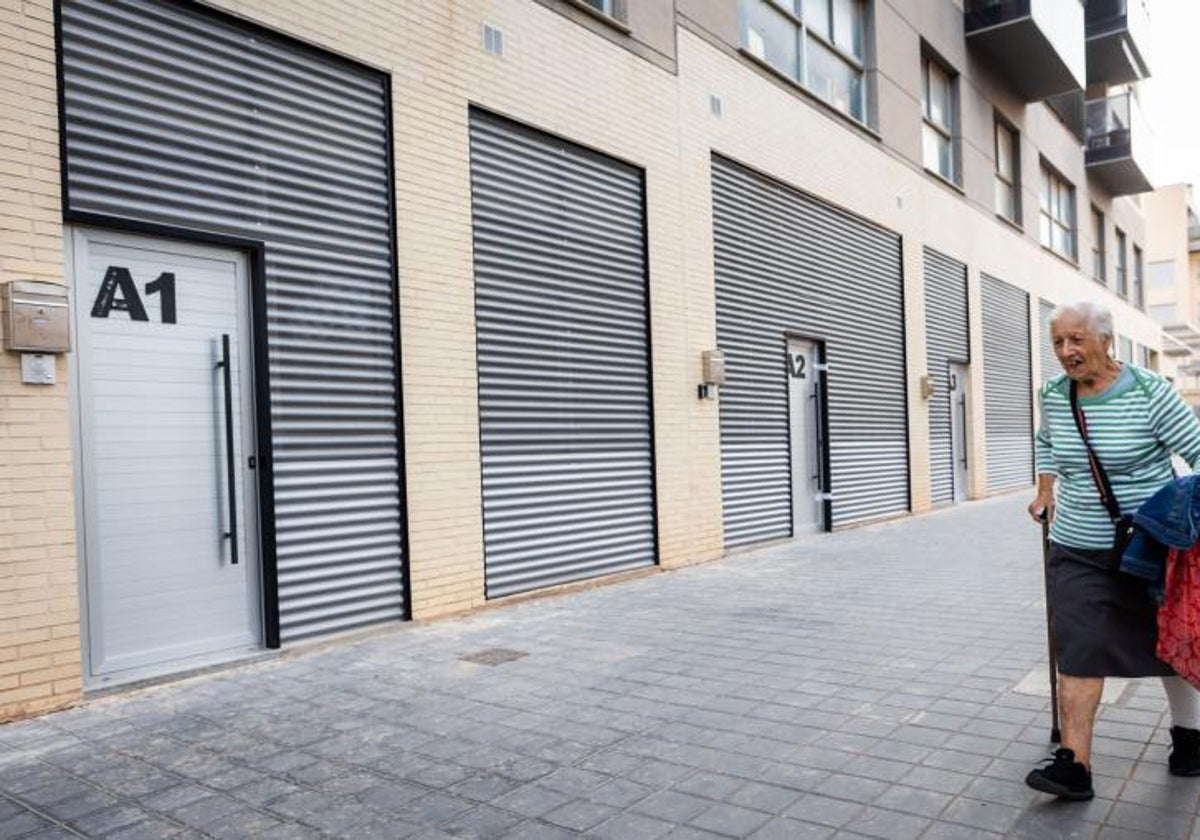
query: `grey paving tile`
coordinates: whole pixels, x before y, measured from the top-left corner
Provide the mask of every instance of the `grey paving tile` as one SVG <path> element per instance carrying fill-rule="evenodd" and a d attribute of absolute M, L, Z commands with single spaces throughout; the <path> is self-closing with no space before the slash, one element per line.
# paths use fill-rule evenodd
<path fill-rule="evenodd" d="M 834 834 L 835 829 L 818 824 L 802 822 L 784 817 L 778 817 L 770 820 L 751 835 L 752 840 L 825 840 Z"/>
<path fill-rule="evenodd" d="M 674 790 L 699 796 L 714 800 L 724 800 L 738 790 L 748 784 L 746 779 L 734 776 L 706 771 L 699 771 L 679 781 L 673 786 Z"/>
<path fill-rule="evenodd" d="M 784 816 L 804 822 L 809 822 L 839 828 L 865 811 L 865 806 L 860 803 L 813 794 L 807 794 L 786 810 Z"/>
<path fill-rule="evenodd" d="M 989 756 L 955 750 L 946 748 L 933 751 L 921 762 L 925 766 L 975 775 L 979 774 L 995 759 Z"/>
<path fill-rule="evenodd" d="M 439 828 L 455 837 L 472 838 L 472 840 L 488 840 L 502 835 L 523 821 L 520 816 L 486 805 L 479 805 L 444 822 Z"/>
<path fill-rule="evenodd" d="M 539 783 L 544 787 L 577 797 L 582 796 L 610 781 L 611 777 L 605 774 L 578 768 L 562 768 L 540 779 Z"/>
<path fill-rule="evenodd" d="M 976 828 L 1001 833 L 1008 831 L 1016 822 L 1022 812 L 1021 808 L 1003 804 L 967 798 L 958 798 L 953 802 L 940 814 L 939 819 L 943 821 L 957 823 Z"/>
<path fill-rule="evenodd" d="M 219 840 L 242 840 L 258 836 L 283 825 L 282 821 L 267 814 L 246 808 L 223 816 L 205 825 L 203 829 L 203 833 Z"/>
<path fill-rule="evenodd" d="M 943 793 L 954 794 L 961 793 L 972 780 L 973 776 L 967 774 L 923 766 L 915 768 L 900 780 L 902 784 Z"/>
<path fill-rule="evenodd" d="M 624 778 L 653 787 L 665 788 L 670 786 L 694 772 L 694 768 L 663 761 L 650 760 L 624 775 Z"/>
<path fill-rule="evenodd" d="M 880 838 L 884 840 L 916 840 L 930 823 L 928 819 L 914 815 L 891 811 L 875 807 L 868 807 L 845 825 L 844 830 L 869 837 Z"/>
<path fill-rule="evenodd" d="M 183 838 L 188 836 L 178 824 L 156 817 L 151 817 L 144 820 L 118 829 L 109 834 L 104 835 L 105 840 L 159 840 Z"/>
<path fill-rule="evenodd" d="M 1075 807 L 1074 803 L 1064 807 L 1064 803 L 1054 802 L 1048 802 L 1035 805 L 1025 809 L 1009 831 L 1009 836 L 1026 840 L 1091 840 L 1099 830 L 1103 814 L 1096 820 L 1086 819 L 1084 809 Z"/>
<path fill-rule="evenodd" d="M 874 800 L 873 804 L 888 810 L 902 812 L 930 818 L 935 817 L 954 799 L 952 795 L 901 785 L 893 785 Z"/>
<path fill-rule="evenodd" d="M 825 796 L 865 803 L 873 801 L 890 787 L 887 782 L 844 775 L 833 775 L 815 787 L 815 792 Z"/>
<path fill-rule="evenodd" d="M 1150 784 L 1135 780 L 1128 780 L 1117 794 L 1117 802 L 1126 802 L 1166 811 L 1176 811 L 1194 814 L 1200 806 L 1200 786 L 1192 779 L 1168 776 L 1165 784 Z"/>
<path fill-rule="evenodd" d="M 1167 811 L 1127 802 L 1116 802 L 1107 817 L 1106 824 L 1113 827 L 1147 832 L 1166 838 L 1187 838 L 1190 832 L 1193 820 L 1192 815 L 1171 811 Z"/>
<path fill-rule="evenodd" d="M 960 824 L 941 822 L 935 822 L 921 835 L 921 840 L 1001 840 L 1005 835 L 980 829 L 968 827 Z"/>
<path fill-rule="evenodd" d="M 626 809 L 643 800 L 654 793 L 659 788 L 622 778 L 617 778 L 587 793 L 586 798 L 592 801 L 622 809 Z"/>
<path fill-rule="evenodd" d="M 438 792 L 433 792 L 404 804 L 393 811 L 403 820 L 420 825 L 437 825 L 470 809 L 475 804 Z"/>
<path fill-rule="evenodd" d="M 603 840 L 656 840 L 668 834 L 676 828 L 674 824 L 631 812 L 622 813 L 592 829 L 590 834 Z"/>
<path fill-rule="evenodd" d="M 86 835 L 98 836 L 135 823 L 147 818 L 150 814 L 141 808 L 130 804 L 120 804 L 111 807 L 85 814 L 70 820 L 71 826 Z M 6 836 L 1 823 L 0 824 L 0 837 Z"/>
<path fill-rule="evenodd" d="M 1024 808 L 1038 798 L 1038 793 L 1029 788 L 1024 782 L 1011 781 L 989 777 L 980 777 L 971 781 L 963 792 L 964 796 L 972 799 L 1019 808 Z"/>
<path fill-rule="evenodd" d="M 1101 826 L 1096 836 L 1097 840 L 1152 840 L 1160 836 L 1153 833 L 1148 833 L 1109 826 Z"/>
<path fill-rule="evenodd" d="M 727 803 L 774 815 L 781 814 L 804 794 L 791 788 L 757 782 L 750 782 L 723 798 Z"/>
<path fill-rule="evenodd" d="M 503 835 L 504 840 L 571 840 L 579 836 L 576 832 L 556 826 L 531 821 L 527 821 L 520 824 Z"/>
<path fill-rule="evenodd" d="M 744 837 L 749 835 L 771 819 L 771 814 L 735 805 L 722 803 L 713 805 L 690 820 L 691 825 L 727 836 Z"/>
<path fill-rule="evenodd" d="M 33 832 L 47 828 L 54 824 L 30 812 L 24 812 L 9 817 L 0 821 L 0 837 L 9 838 L 23 837 Z"/>

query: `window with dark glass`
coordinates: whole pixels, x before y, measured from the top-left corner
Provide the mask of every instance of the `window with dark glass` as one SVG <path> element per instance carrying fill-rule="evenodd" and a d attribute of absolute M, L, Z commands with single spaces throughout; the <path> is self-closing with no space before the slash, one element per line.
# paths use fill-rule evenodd
<path fill-rule="evenodd" d="M 923 161 L 925 168 L 954 183 L 958 183 L 957 170 L 957 158 L 954 135 L 956 119 L 955 77 L 948 69 L 930 56 L 924 56 L 922 60 L 923 150 Z"/>
<path fill-rule="evenodd" d="M 741 0 L 742 45 L 746 51 L 798 83 L 834 107 L 861 122 L 867 122 L 865 73 L 867 21 L 865 0 Z"/>
<path fill-rule="evenodd" d="M 1135 306 L 1144 310 L 1145 306 L 1144 271 L 1144 258 L 1142 249 L 1135 244 L 1133 247 L 1133 267 L 1134 271 L 1133 290 L 1133 298 Z"/>
<path fill-rule="evenodd" d="M 1019 134 L 1008 124 L 997 116 L 995 123 L 994 151 L 995 155 L 995 201 L 997 214 L 1016 224 L 1020 224 L 1019 143 Z"/>
<path fill-rule="evenodd" d="M 1091 231 L 1092 263 L 1091 269 L 1093 279 L 1103 285 L 1107 285 L 1106 269 L 1105 228 L 1104 216 L 1099 209 L 1094 206 L 1091 209 L 1091 219 L 1092 227 Z"/>
<path fill-rule="evenodd" d="M 1068 259 L 1074 260 L 1076 256 L 1076 234 L 1075 191 L 1073 186 L 1054 171 L 1043 161 L 1041 166 L 1039 194 L 1040 213 L 1039 236 L 1041 245 Z"/>
<path fill-rule="evenodd" d="M 1116 228 L 1114 237 L 1116 253 L 1115 266 L 1116 292 L 1122 297 L 1128 297 L 1127 257 L 1126 236 L 1122 230 Z"/>
<path fill-rule="evenodd" d="M 582 3 L 609 17 L 618 18 L 621 11 L 618 7 L 624 0 L 581 0 Z"/>

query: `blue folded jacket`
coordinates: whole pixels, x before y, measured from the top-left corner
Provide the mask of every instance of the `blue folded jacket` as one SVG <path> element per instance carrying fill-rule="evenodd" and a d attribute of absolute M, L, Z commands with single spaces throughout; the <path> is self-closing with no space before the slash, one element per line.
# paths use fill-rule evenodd
<path fill-rule="evenodd" d="M 1120 571 L 1152 582 L 1152 588 L 1160 592 L 1165 582 L 1167 553 L 1170 548 L 1186 549 L 1192 546 L 1200 536 L 1200 474 L 1194 474 L 1173 480 L 1144 502 L 1134 515 L 1134 535 L 1121 558 Z"/>

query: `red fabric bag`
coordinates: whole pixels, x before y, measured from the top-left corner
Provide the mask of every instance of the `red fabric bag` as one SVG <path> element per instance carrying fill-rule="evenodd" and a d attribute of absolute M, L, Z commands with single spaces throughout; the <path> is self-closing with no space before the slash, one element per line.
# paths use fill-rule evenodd
<path fill-rule="evenodd" d="M 1159 659 L 1172 666 L 1181 677 L 1200 690 L 1200 542 L 1187 550 L 1172 549 L 1168 555 L 1164 601 L 1158 610 L 1158 636 L 1156 654 Z"/>

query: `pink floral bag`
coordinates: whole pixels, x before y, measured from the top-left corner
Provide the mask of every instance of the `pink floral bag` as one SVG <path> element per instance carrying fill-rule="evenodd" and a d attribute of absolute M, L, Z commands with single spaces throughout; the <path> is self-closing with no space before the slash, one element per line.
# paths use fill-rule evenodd
<path fill-rule="evenodd" d="M 1185 550 L 1174 549 L 1169 552 L 1164 600 L 1158 611 L 1158 638 L 1156 652 L 1157 657 L 1173 667 L 1179 675 L 1200 690 L 1200 543 Z"/>

